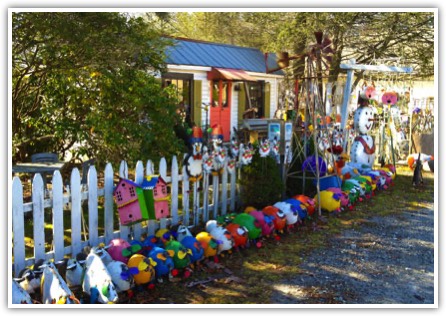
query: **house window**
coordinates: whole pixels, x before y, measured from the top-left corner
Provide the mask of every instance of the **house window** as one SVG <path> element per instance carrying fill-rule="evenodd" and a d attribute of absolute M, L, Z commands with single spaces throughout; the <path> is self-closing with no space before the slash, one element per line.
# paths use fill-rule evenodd
<path fill-rule="evenodd" d="M 178 112 L 182 118 L 184 122 L 191 124 L 194 120 L 193 113 L 193 74 L 173 73 L 167 73 L 162 76 L 162 84 L 163 88 L 170 86 L 173 86 L 175 91 L 178 102 Z"/>
<path fill-rule="evenodd" d="M 212 90 L 211 97 L 211 103 L 213 107 L 229 107 L 230 105 L 230 96 L 231 82 L 229 81 L 219 80 L 217 81 L 211 81 Z"/>
<path fill-rule="evenodd" d="M 162 190 L 162 194 L 165 195 L 167 194 L 166 190 L 166 186 L 162 186 L 161 188 Z"/>
<path fill-rule="evenodd" d="M 123 200 L 122 197 L 120 190 L 119 192 L 118 190 L 116 196 L 117 194 L 117 201 L 119 201 L 119 202 Z"/>
<path fill-rule="evenodd" d="M 153 192 L 154 196 L 155 196 L 159 195 L 157 193 L 157 189 L 158 188 L 154 187 Z"/>
<path fill-rule="evenodd" d="M 265 93 L 264 89 L 265 85 L 263 81 L 259 81 L 257 82 L 246 82 L 245 88 L 247 89 L 246 94 L 246 106 L 245 110 L 248 110 L 251 103 L 251 108 L 257 108 L 256 118 L 264 118 L 265 112 L 264 97 Z"/>
<path fill-rule="evenodd" d="M 129 190 L 129 192 L 131 197 L 135 197 L 136 195 L 134 187 L 130 187 Z"/>

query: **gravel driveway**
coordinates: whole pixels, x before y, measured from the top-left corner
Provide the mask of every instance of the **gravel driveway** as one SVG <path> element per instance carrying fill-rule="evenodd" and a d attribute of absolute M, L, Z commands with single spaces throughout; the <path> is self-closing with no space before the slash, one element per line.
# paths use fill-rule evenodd
<path fill-rule="evenodd" d="M 317 250 L 304 258 L 304 262 L 300 267 L 304 272 L 294 278 L 283 280 L 279 285 L 275 285 L 271 303 L 278 304 L 435 304 L 434 284 L 434 209 L 433 205 L 427 209 L 421 209 L 417 211 L 409 211 L 382 217 L 373 217 L 367 222 L 353 229 L 344 230 L 341 234 L 332 238 L 326 248 Z"/>

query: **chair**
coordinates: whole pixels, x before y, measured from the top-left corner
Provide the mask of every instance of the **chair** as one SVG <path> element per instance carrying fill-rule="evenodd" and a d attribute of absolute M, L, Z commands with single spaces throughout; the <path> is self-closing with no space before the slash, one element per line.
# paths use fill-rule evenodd
<path fill-rule="evenodd" d="M 82 185 L 86 185 L 88 180 L 88 173 L 90 166 L 94 165 L 95 161 L 95 159 L 91 159 L 84 161 L 82 164 L 82 176 L 81 183 Z"/>
<path fill-rule="evenodd" d="M 33 154 L 31 157 L 31 161 L 34 162 L 57 162 L 59 161 L 58 156 L 56 153 L 36 153 L 38 154 Z"/>
<path fill-rule="evenodd" d="M 59 162 L 58 155 L 55 153 L 36 153 L 31 156 L 31 162 L 35 163 L 44 162 Z M 48 190 L 47 184 L 49 183 L 50 178 L 52 174 L 48 172 L 42 172 L 41 174 L 45 190 L 49 191 Z"/>

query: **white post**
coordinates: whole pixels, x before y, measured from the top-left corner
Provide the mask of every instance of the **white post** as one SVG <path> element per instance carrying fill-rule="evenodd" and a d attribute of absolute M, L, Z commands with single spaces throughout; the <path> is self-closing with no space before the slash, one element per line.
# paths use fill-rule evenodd
<path fill-rule="evenodd" d="M 89 167 L 88 178 L 88 212 L 89 216 L 88 220 L 89 234 L 89 246 L 95 246 L 99 244 L 98 233 L 98 203 L 97 180 L 97 173 L 94 165 Z"/>
<path fill-rule="evenodd" d="M 70 185 L 71 191 L 71 244 L 73 257 L 82 251 L 81 234 L 81 220 L 82 212 L 81 189 L 81 183 L 79 171 L 77 168 L 73 168 L 71 175 Z"/>
<path fill-rule="evenodd" d="M 114 188 L 113 177 L 113 169 L 111 163 L 107 163 L 104 174 L 104 223 L 105 227 L 104 228 L 104 232 L 105 244 L 107 244 L 113 239 L 114 225 L 114 207 L 113 192 Z"/>
<path fill-rule="evenodd" d="M 12 184 L 12 219 L 13 245 L 14 267 L 14 276 L 18 277 L 19 272 L 25 267 L 25 259 L 26 255 L 25 250 L 25 234 L 23 202 L 23 187 L 19 177 L 14 177 Z"/>
<path fill-rule="evenodd" d="M 179 173 L 178 175 L 179 170 L 178 166 L 177 157 L 173 156 L 172 162 L 171 173 L 171 211 L 172 225 L 176 225 L 178 222 L 178 189 Z"/>
<path fill-rule="evenodd" d="M 34 256 L 35 260 L 41 259 L 45 260 L 45 243 L 44 222 L 44 191 L 43 180 L 40 174 L 38 172 L 34 177 L 32 183 L 32 192 L 33 214 L 33 226 L 34 248 Z"/>
<path fill-rule="evenodd" d="M 53 175 L 52 182 L 53 209 L 53 232 L 54 254 L 54 260 L 57 261 L 62 260 L 64 256 L 64 224 L 63 217 L 64 219 L 63 209 L 63 184 L 62 177 L 59 171 L 55 171 Z"/>

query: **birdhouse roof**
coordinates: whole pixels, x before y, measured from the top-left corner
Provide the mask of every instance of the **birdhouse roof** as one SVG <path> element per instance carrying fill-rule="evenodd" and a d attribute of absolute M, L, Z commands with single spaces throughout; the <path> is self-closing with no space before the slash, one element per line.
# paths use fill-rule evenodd
<path fill-rule="evenodd" d="M 160 177 L 156 177 L 154 176 L 149 180 L 146 178 L 144 178 L 143 183 L 142 181 L 141 187 L 146 190 L 152 190 L 156 185 Z"/>

